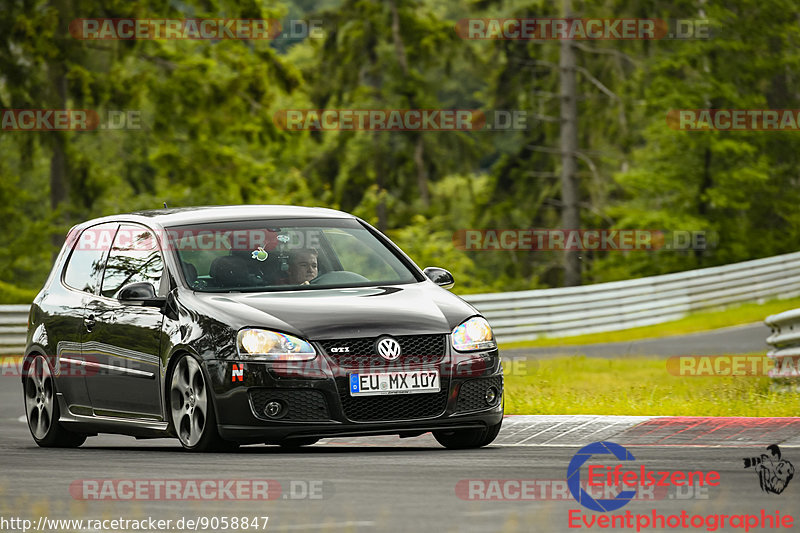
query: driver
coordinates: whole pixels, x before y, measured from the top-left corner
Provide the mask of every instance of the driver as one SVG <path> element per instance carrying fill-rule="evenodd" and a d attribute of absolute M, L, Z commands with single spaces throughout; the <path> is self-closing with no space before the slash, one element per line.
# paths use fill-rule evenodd
<path fill-rule="evenodd" d="M 289 253 L 288 274 L 288 283 L 296 285 L 307 285 L 310 281 L 318 276 L 318 253 L 315 249 L 302 249 L 294 250 Z"/>

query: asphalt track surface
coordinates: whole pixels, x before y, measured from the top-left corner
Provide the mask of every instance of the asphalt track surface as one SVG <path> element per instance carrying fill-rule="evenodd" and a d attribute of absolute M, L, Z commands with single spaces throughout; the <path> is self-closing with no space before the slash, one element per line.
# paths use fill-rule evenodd
<path fill-rule="evenodd" d="M 666 517 L 686 511 L 690 515 L 775 515 L 776 511 L 800 521 L 800 471 L 781 495 L 762 493 L 755 471 L 743 467 L 742 457 L 760 457 L 768 444 L 780 443 L 784 458 L 800 468 L 800 418 L 766 419 L 729 419 L 578 416 L 574 417 L 507 417 L 497 442 L 485 449 L 451 452 L 440 447 L 430 435 L 409 439 L 378 437 L 355 439 L 329 439 L 295 452 L 269 446 L 248 446 L 229 454 L 192 454 L 183 452 L 176 440 L 141 440 L 109 434 L 91 438 L 80 448 L 72 450 L 41 449 L 35 445 L 24 422 L 20 379 L 0 376 L 0 520 L 13 517 L 32 520 L 36 526 L 39 517 L 71 519 L 142 519 L 150 517 L 174 521 L 170 531 L 188 531 L 174 527 L 178 518 L 269 517 L 266 527 L 247 531 L 284 531 L 543 532 L 637 530 L 588 526 L 579 520 L 632 512 L 650 518 L 654 512 Z M 639 493 L 641 498 L 612 513 L 595 513 L 581 506 L 565 489 L 568 464 L 579 448 L 601 439 L 623 445 L 636 457 L 635 468 L 645 465 L 648 471 L 719 471 L 720 484 L 701 489 L 670 487 Z M 268 501 L 234 500 L 85 500 L 81 491 L 82 480 L 237 480 L 273 480 L 281 485 Z M 658 523 L 641 531 L 675 531 Z M 745 531 L 727 523 L 715 531 Z M 90 531 L 84 528 L 50 528 L 46 531 Z M 784 531 L 774 527 L 753 527 L 749 531 Z M 598 459 L 591 463 L 612 466 L 617 462 Z M 718 344 L 719 353 L 738 353 Z M 197 531 L 224 531 L 220 525 Z M 22 531 L 5 524 L 4 531 Z M 528 487 L 528 493 L 521 498 L 521 487 Z M 570 511 L 576 517 L 570 529 Z M 707 531 L 707 526 L 688 530 Z"/>

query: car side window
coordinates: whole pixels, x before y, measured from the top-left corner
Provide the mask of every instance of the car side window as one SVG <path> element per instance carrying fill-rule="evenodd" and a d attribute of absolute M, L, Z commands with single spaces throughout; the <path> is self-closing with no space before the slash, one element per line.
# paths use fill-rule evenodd
<path fill-rule="evenodd" d="M 106 257 L 117 228 L 117 223 L 108 223 L 85 228 L 77 238 L 67 262 L 62 281 L 71 288 L 94 294 L 99 284 Z"/>
<path fill-rule="evenodd" d="M 118 230 L 106 264 L 101 291 L 102 295 L 108 297 L 116 297 L 120 289 L 128 284 L 138 282 L 151 282 L 158 291 L 163 271 L 163 262 L 156 238 L 150 230 L 142 226 L 130 224 L 122 224 Z"/>

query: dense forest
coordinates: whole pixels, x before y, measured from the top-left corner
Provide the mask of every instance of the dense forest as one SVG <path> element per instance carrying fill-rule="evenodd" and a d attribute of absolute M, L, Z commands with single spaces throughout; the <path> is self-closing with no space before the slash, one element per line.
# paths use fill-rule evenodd
<path fill-rule="evenodd" d="M 0 109 L 89 109 L 101 116 L 129 119 L 89 131 L 0 131 L 0 301 L 24 301 L 41 286 L 69 227 L 90 217 L 142 209 L 213 204 L 290 204 L 331 207 L 356 214 L 384 231 L 421 266 L 447 267 L 456 277 L 456 293 L 506 291 L 625 279 L 728 263 L 796 250 L 800 229 L 800 131 L 687 131 L 671 127 L 667 114 L 680 109 L 800 109 L 800 4 L 784 0 L 604 0 L 580 2 L 413 0 L 299 0 L 279 2 L 207 0 L 0 0 Z M 464 229 L 569 227 L 569 216 L 582 228 L 705 232 L 713 237 L 704 249 L 635 251 L 470 251 L 456 247 L 453 236 Z M 566 17 L 703 21 L 708 34 L 684 39 L 469 39 L 460 30 L 465 19 Z M 480 110 L 488 117 L 524 116 L 521 127 L 447 131 L 292 130 L 279 119 L 287 109 L 399 109 Z M 274 19 L 298 30 L 269 39 L 81 39 L 74 36 L 72 21 L 88 18 L 193 19 L 197 18 Z M 565 111 L 575 116 L 571 130 L 565 130 Z"/>

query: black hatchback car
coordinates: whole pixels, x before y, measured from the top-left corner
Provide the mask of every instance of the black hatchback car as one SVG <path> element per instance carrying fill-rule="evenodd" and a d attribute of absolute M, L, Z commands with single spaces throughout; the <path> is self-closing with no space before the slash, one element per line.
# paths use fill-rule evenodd
<path fill-rule="evenodd" d="M 222 206 L 155 210 L 91 220 L 72 228 L 50 275 L 30 310 L 23 383 L 27 420 L 34 439 L 40 446 L 78 446 L 97 433 L 118 433 L 144 438 L 177 437 L 186 449 L 199 451 L 229 449 L 241 444 L 264 443 L 291 447 L 312 444 L 323 437 L 397 434 L 407 438 L 430 432 L 446 448 L 481 447 L 494 441 L 503 419 L 503 378 L 497 346 L 489 324 L 474 308 L 447 290 L 455 282 L 448 271 L 437 268 L 419 269 L 394 243 L 363 220 L 336 210 L 287 206 Z"/>

